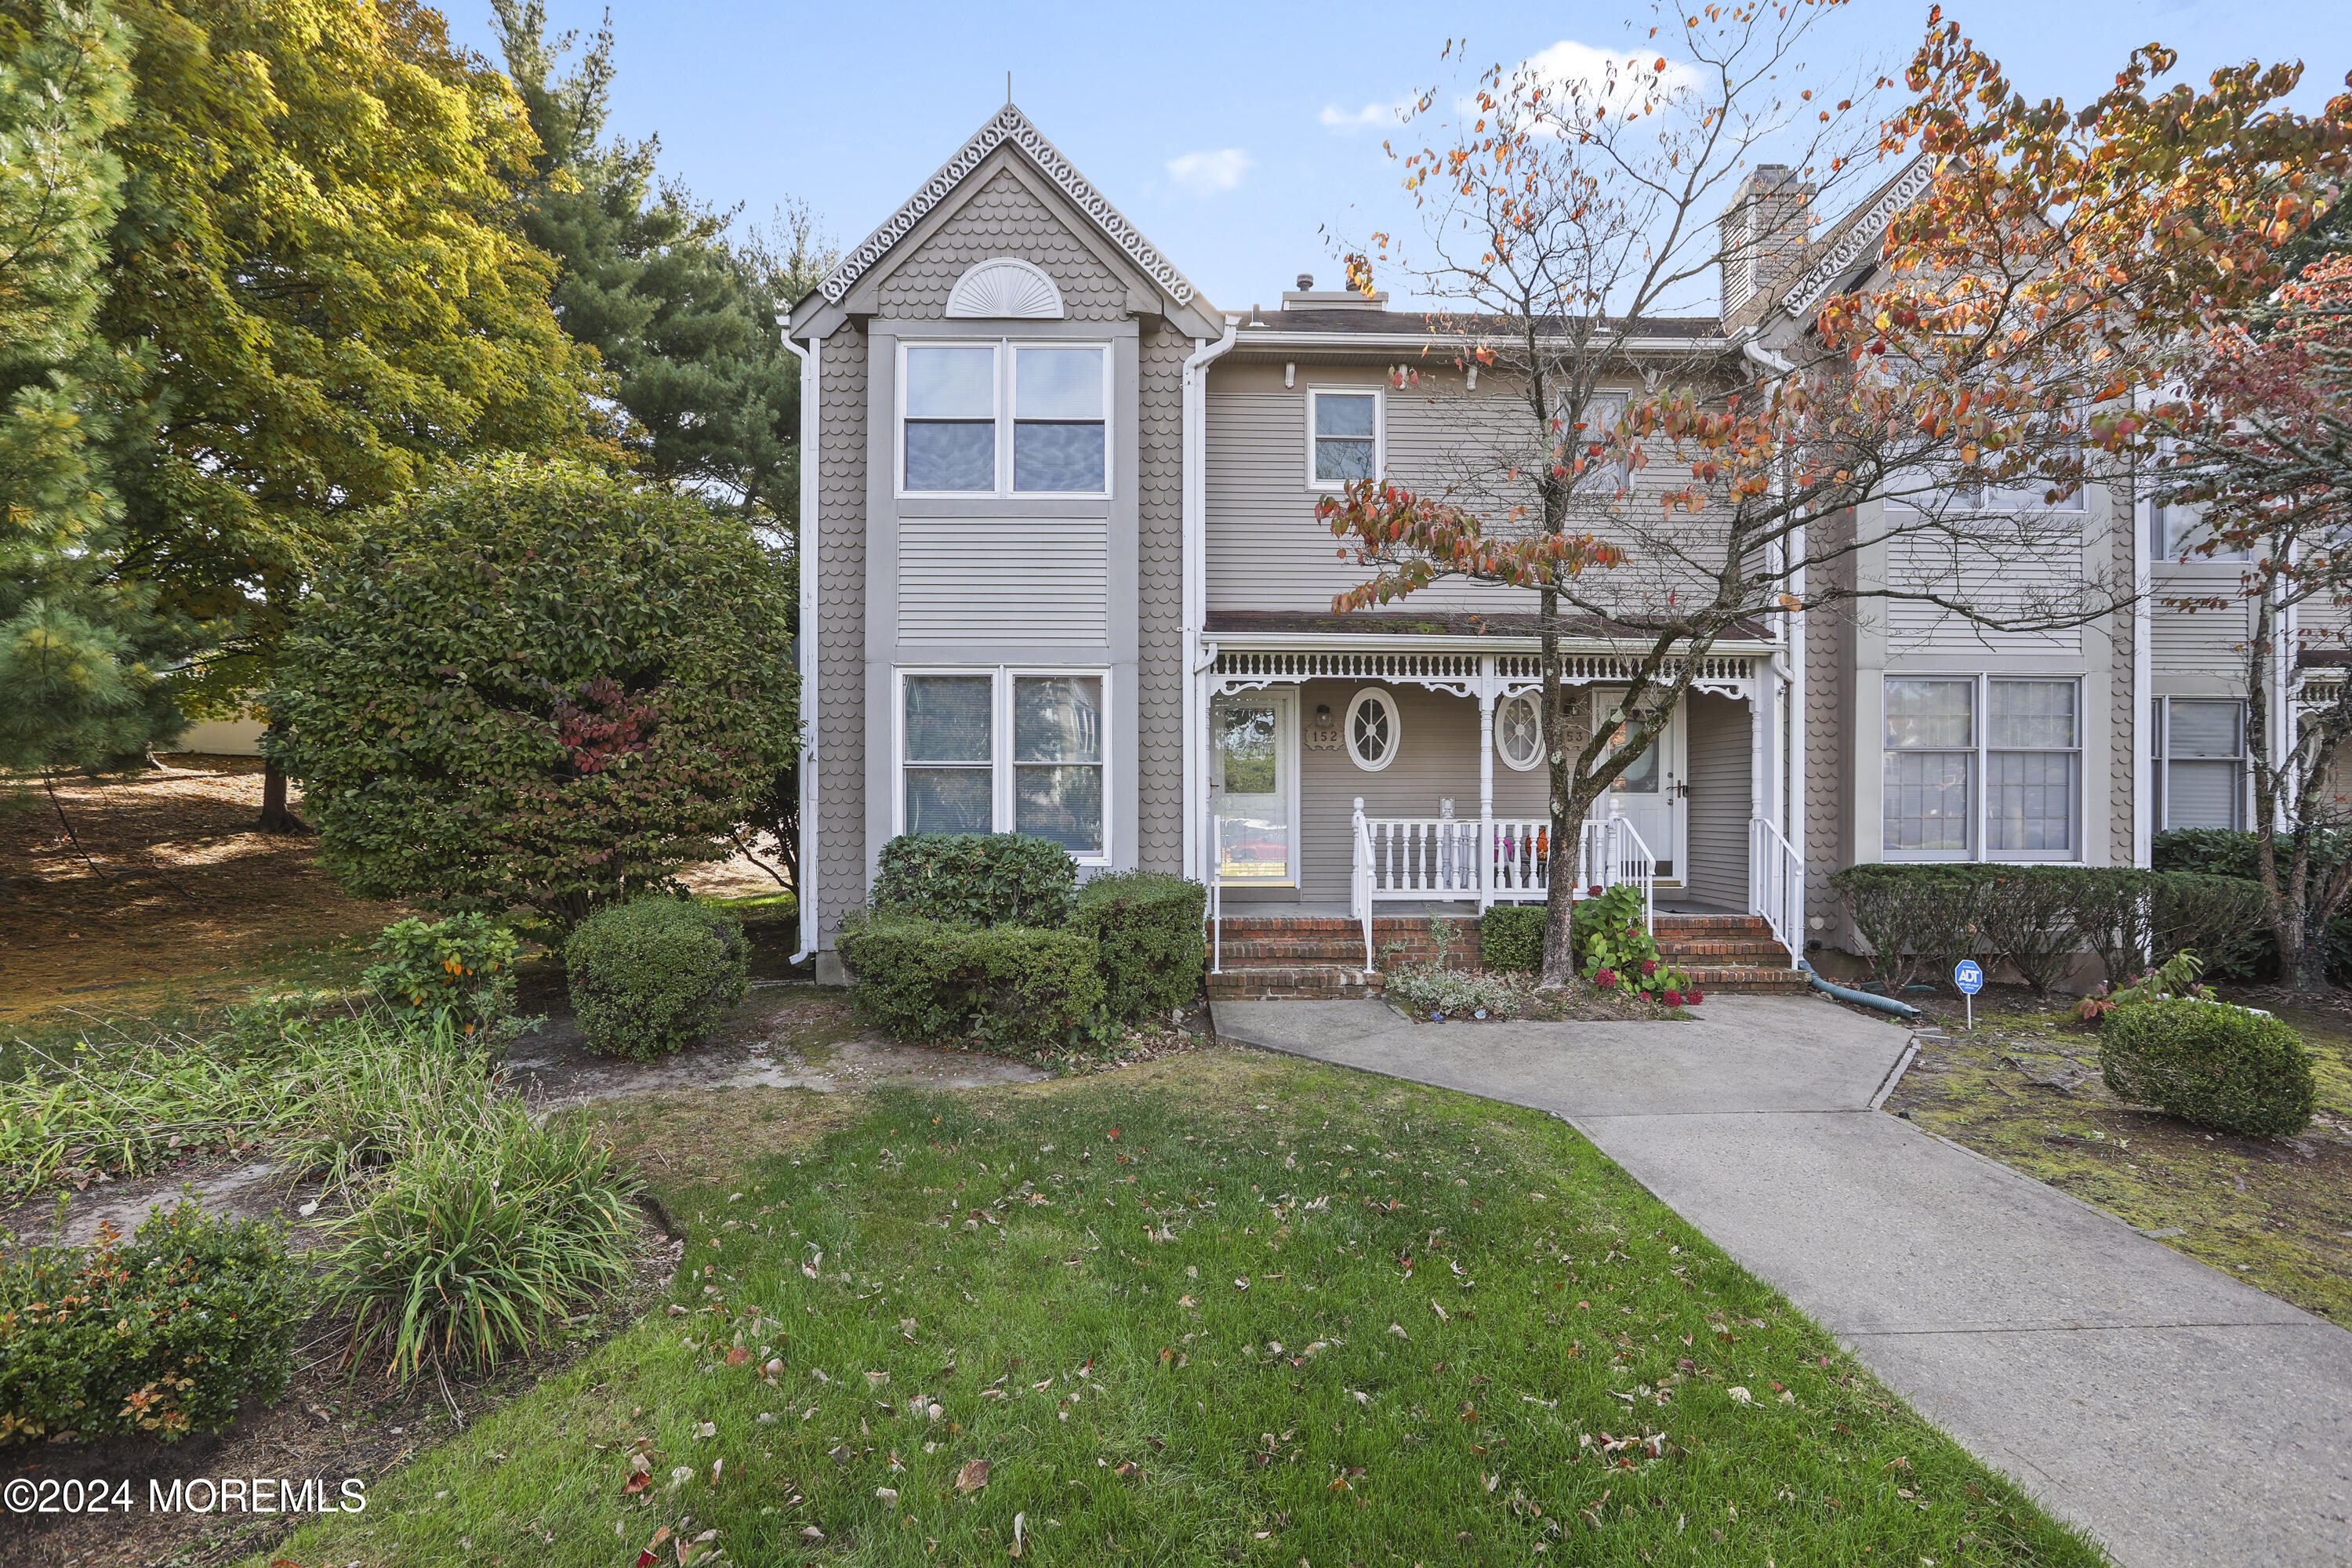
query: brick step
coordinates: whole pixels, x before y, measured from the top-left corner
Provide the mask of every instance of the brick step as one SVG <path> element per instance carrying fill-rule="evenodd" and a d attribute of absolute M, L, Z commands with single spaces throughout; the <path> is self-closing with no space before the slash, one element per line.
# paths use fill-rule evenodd
<path fill-rule="evenodd" d="M 1361 965 L 1365 955 L 1360 931 L 1351 938 L 1342 933 L 1331 936 L 1227 937 L 1222 942 L 1222 961 L 1226 967 L 1336 963 Z"/>
<path fill-rule="evenodd" d="M 1654 932 L 1662 940 L 1670 937 L 1753 937 L 1770 938 L 1770 923 L 1758 915 L 1699 915 L 1659 914 L 1654 921 Z"/>
<path fill-rule="evenodd" d="M 1213 1000 L 1348 999 L 1379 994 L 1383 978 L 1360 969 L 1331 964 L 1303 964 L 1285 967 L 1270 966 L 1231 969 L 1206 976 L 1207 994 Z"/>
<path fill-rule="evenodd" d="M 1789 955 L 1783 944 L 1768 938 L 1759 940 L 1665 939 L 1659 942 L 1661 954 L 1678 963 L 1746 961 L 1759 963 L 1778 963 L 1785 967 Z"/>
<path fill-rule="evenodd" d="M 1785 966 L 1785 959 L 1780 966 L 1685 966 L 1685 973 L 1701 993 L 1801 993 L 1810 988 L 1806 973 Z"/>

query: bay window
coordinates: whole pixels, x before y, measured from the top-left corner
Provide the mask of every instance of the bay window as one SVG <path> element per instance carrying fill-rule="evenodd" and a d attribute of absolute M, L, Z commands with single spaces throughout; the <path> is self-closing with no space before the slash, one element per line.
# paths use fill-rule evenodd
<path fill-rule="evenodd" d="M 907 671 L 900 676 L 898 832 L 1018 832 L 1055 839 L 1082 862 L 1108 858 L 1106 681 L 1103 673 L 1037 671 L 1001 668 Z"/>
<path fill-rule="evenodd" d="M 1968 676 L 1887 677 L 1884 686 L 1882 852 L 1888 860 L 2074 859 L 2081 855 L 2080 805 L 2082 787 L 2080 689 L 2076 680 Z"/>
<path fill-rule="evenodd" d="M 1107 420 L 1111 356 L 1106 345 L 1000 342 L 905 344 L 900 354 L 900 491 L 904 494 L 978 495 L 1106 495 L 1110 488 Z"/>

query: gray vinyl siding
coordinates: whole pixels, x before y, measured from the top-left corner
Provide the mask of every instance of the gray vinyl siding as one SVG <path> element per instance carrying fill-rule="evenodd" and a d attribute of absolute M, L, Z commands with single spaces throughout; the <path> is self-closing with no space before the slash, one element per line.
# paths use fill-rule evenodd
<path fill-rule="evenodd" d="M 1709 693 L 1696 693 L 1688 700 L 1686 710 L 1689 795 L 1685 806 L 1689 860 L 1687 885 L 1691 896 L 1699 901 L 1745 912 L 1748 906 L 1748 839 L 1753 787 L 1751 726 L 1748 703 Z"/>
<path fill-rule="evenodd" d="M 1076 517 L 1000 519 L 925 516 L 901 518 L 898 528 L 898 636 L 901 644 L 960 647 L 977 642 L 1074 645 L 1101 649 L 1108 638 L 1108 537 L 1106 519 Z"/>
<path fill-rule="evenodd" d="M 819 375 L 817 567 L 817 691 L 814 701 L 818 744 L 818 847 L 814 871 L 820 914 L 820 945 L 830 948 L 843 912 L 864 903 L 866 891 L 865 786 L 866 754 L 865 658 L 867 343 L 863 333 L 845 326 L 822 343 Z"/>

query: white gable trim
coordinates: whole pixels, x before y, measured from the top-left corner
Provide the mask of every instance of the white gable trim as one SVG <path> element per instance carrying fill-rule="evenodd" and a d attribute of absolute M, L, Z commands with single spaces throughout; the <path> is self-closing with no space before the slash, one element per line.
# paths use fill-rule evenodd
<path fill-rule="evenodd" d="M 1110 241 L 1178 304 L 1189 305 L 1196 295 L 1192 285 L 1104 197 L 1015 106 L 1007 103 L 900 208 L 837 265 L 818 288 L 828 303 L 838 305 L 856 281 L 961 184 L 997 146 L 1007 143 L 1018 149 L 1084 213 Z"/>
<path fill-rule="evenodd" d="M 1801 319 L 1810 316 L 1840 279 L 1869 253 L 1881 247 L 1893 216 L 1924 194 L 1936 177 L 1936 161 L 1923 156 L 1914 161 L 1845 231 L 1814 266 L 1808 269 L 1784 296 L 1783 307 L 1789 317 Z"/>

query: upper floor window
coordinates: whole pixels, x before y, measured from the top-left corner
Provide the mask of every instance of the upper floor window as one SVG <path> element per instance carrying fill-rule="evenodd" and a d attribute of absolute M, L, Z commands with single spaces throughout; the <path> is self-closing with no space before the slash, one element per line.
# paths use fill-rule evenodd
<path fill-rule="evenodd" d="M 912 494 L 1106 494 L 1110 490 L 1107 425 L 1110 358 L 1107 346 L 1003 342 L 906 345 L 901 352 L 901 491 Z"/>
<path fill-rule="evenodd" d="M 1351 481 L 1376 478 L 1383 468 L 1383 411 L 1378 389 L 1342 389 L 1313 388 L 1308 393 L 1310 447 L 1308 482 L 1311 488 L 1336 490 Z"/>
<path fill-rule="evenodd" d="M 2247 558 L 2245 549 L 2217 548 L 2209 552 L 2200 551 L 2199 546 L 2210 537 L 2203 507 L 2194 503 L 2150 504 L 2151 552 L 2159 560 L 2174 563 L 2193 563 L 2203 561 L 2240 561 Z"/>

